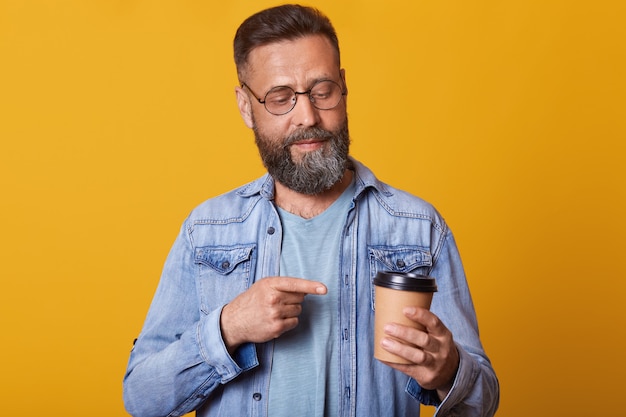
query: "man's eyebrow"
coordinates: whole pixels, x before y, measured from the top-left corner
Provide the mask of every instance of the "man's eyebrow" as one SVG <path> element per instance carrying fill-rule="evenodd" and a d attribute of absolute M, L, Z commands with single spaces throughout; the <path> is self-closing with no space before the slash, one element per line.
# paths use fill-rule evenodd
<path fill-rule="evenodd" d="M 342 80 L 340 76 L 338 80 L 334 79 L 334 77 L 329 75 L 325 75 L 312 79 L 308 84 L 308 88 L 307 86 L 306 90 L 310 90 L 312 87 L 321 82 L 326 81 L 332 81 L 339 84 L 343 81 Z"/>
<path fill-rule="evenodd" d="M 306 91 L 312 88 L 316 84 L 323 81 L 332 81 L 337 83 L 341 85 L 343 82 L 343 78 L 339 75 L 336 80 L 335 77 L 331 75 L 324 74 L 309 80 L 308 79 Z M 290 88 L 295 91 L 298 91 L 292 83 L 276 83 L 266 90 L 269 91 L 276 88 L 286 87 Z"/>

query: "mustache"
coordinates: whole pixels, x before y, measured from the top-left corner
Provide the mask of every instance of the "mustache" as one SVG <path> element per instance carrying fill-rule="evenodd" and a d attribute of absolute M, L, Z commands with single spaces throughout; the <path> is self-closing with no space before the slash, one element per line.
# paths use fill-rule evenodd
<path fill-rule="evenodd" d="M 294 132 L 285 138 L 283 145 L 283 148 L 287 148 L 294 143 L 303 140 L 312 139 L 331 140 L 335 138 L 335 135 L 331 132 L 321 128 L 317 127 L 310 127 L 312 128 L 301 129 Z"/>

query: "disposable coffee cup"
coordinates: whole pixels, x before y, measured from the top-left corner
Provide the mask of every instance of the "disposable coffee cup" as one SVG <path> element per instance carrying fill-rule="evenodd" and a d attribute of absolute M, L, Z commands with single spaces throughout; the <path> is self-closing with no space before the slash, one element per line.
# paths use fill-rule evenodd
<path fill-rule="evenodd" d="M 383 329 L 386 323 L 395 323 L 423 330 L 423 326 L 407 318 L 402 311 L 405 307 L 414 306 L 429 309 L 432 301 L 433 293 L 437 291 L 437 287 L 435 278 L 417 274 L 380 271 L 373 280 L 375 287 L 375 321 L 374 344 L 374 357 L 382 362 L 401 363 L 406 364 L 410 362 L 385 350 L 381 345 L 381 340 L 386 337 L 394 338 L 385 334 Z"/>

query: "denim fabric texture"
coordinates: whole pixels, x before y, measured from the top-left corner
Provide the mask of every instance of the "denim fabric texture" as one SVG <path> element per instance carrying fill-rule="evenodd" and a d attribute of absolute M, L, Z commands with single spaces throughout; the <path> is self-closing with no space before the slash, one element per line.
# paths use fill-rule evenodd
<path fill-rule="evenodd" d="M 498 380 L 480 342 L 475 312 L 460 257 L 452 234 L 442 217 L 429 203 L 381 182 L 361 163 L 352 159 L 356 185 L 351 207 L 343 227 L 340 260 L 337 277 L 341 281 L 339 299 L 339 361 L 340 383 L 338 416 L 419 416 L 419 403 L 437 406 L 436 416 L 492 416 L 499 401 Z M 131 353 L 123 384 L 125 407 L 134 417 L 177 416 L 196 410 L 198 417 L 266 416 L 273 342 L 242 345 L 231 358 L 221 337 L 220 316 L 223 306 L 259 279 L 278 275 L 282 235 L 280 220 L 273 202 L 274 184 L 271 176 L 266 175 L 253 182 L 205 202 L 193 210 L 182 226 L 165 263 L 160 281 L 141 332 Z M 434 296 L 431 309 L 452 332 L 460 354 L 460 364 L 452 390 L 441 402 L 435 392 L 422 389 L 416 381 L 372 358 L 375 303 L 373 279 L 379 270 L 422 273 L 437 278 L 438 291 Z"/>

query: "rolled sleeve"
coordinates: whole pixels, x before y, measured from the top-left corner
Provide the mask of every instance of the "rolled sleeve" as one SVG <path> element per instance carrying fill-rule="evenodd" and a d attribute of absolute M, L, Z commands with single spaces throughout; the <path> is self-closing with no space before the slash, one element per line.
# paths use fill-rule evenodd
<path fill-rule="evenodd" d="M 201 356 L 221 377 L 221 383 L 226 383 L 234 379 L 240 374 L 257 366 L 259 362 L 257 357 L 255 345 L 252 343 L 246 343 L 239 347 L 234 354 L 234 358 L 230 355 L 222 338 L 220 320 L 222 308 L 215 310 L 208 314 L 206 318 L 199 323 L 198 327 L 197 338 Z"/>
<path fill-rule="evenodd" d="M 434 417 L 474 417 L 493 416 L 497 408 L 498 398 L 497 381 L 490 381 L 494 374 L 490 371 L 490 365 L 484 364 L 488 369 L 483 370 L 483 366 L 480 362 L 481 358 L 472 355 L 457 345 L 460 357 L 459 367 L 451 389 L 443 400 L 439 399 L 436 391 L 423 389 L 415 380 L 411 379 L 406 390 L 423 404 L 437 407 Z"/>
<path fill-rule="evenodd" d="M 415 398 L 422 404 L 437 407 L 434 417 L 455 417 L 492 416 L 497 408 L 498 398 L 491 398 L 497 395 L 497 390 L 493 391 L 488 388 L 495 386 L 480 379 L 488 379 L 492 373 L 482 371 L 482 366 L 476 358 L 457 345 L 460 357 L 459 367 L 451 389 L 444 399 L 440 400 L 435 390 L 428 390 L 421 387 L 416 380 L 410 379 L 407 385 L 407 393 Z"/>

